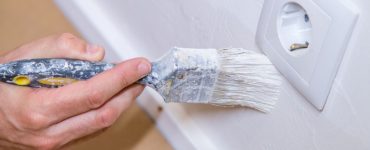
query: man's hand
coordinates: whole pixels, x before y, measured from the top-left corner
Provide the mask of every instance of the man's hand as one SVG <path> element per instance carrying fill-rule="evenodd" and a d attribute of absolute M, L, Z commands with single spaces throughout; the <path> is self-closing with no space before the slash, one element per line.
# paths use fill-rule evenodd
<path fill-rule="evenodd" d="M 81 81 L 55 89 L 50 89 L 44 88 L 34 89 L 27 87 L 22 87 L 0 83 L 0 147 L 12 149 L 52 149 L 59 148 L 69 142 L 79 138 L 93 133 L 110 126 L 117 120 L 120 115 L 142 91 L 144 87 L 133 83 L 150 72 L 150 64 L 146 59 L 140 58 L 136 58 L 118 64 L 112 69 L 102 73 L 86 81 Z M 98 61 L 104 58 L 104 51 L 102 47 L 89 45 L 80 39 L 70 34 L 66 33 L 61 35 L 47 37 L 22 46 L 4 56 L 0 61 L 2 63 L 21 59 L 34 58 L 69 58 Z"/>

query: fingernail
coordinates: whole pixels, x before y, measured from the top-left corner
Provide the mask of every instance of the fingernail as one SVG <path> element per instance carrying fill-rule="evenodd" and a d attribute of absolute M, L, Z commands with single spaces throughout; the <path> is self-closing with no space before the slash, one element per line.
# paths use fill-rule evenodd
<path fill-rule="evenodd" d="M 86 52 L 89 54 L 94 54 L 98 52 L 101 48 L 100 46 L 96 45 L 88 44 L 86 47 Z"/>
<path fill-rule="evenodd" d="M 138 66 L 138 70 L 140 74 L 145 75 L 149 73 L 150 71 L 151 65 L 149 63 L 145 62 L 141 62 Z"/>

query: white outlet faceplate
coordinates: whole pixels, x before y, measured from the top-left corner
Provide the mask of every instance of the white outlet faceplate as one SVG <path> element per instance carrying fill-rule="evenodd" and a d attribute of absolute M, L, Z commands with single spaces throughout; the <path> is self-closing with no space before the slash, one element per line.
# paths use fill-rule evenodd
<path fill-rule="evenodd" d="M 323 109 L 332 86 L 335 77 L 354 27 L 358 17 L 358 14 L 353 6 L 340 0 L 266 0 L 264 4 L 258 28 L 257 37 L 257 44 L 271 60 L 279 70 L 301 94 L 319 110 Z M 296 49 L 297 46 L 301 48 Z"/>

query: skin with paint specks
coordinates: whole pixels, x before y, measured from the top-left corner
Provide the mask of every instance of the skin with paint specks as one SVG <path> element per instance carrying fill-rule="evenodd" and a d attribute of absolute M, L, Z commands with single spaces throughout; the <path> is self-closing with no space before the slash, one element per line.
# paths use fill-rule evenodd
<path fill-rule="evenodd" d="M 0 149 L 54 149 L 59 148 L 70 142 L 101 130 L 110 126 L 115 122 L 120 115 L 142 91 L 144 87 L 134 83 L 141 78 L 150 72 L 150 62 L 143 58 L 135 58 L 118 64 L 113 68 L 98 75 L 88 80 L 76 82 L 56 89 L 42 88 L 34 89 L 27 87 L 21 87 L 0 82 Z M 103 59 L 104 55 L 104 51 L 101 47 L 86 44 L 84 41 L 68 33 L 51 36 L 26 44 L 20 47 L 0 58 L 0 63 L 6 63 L 17 60 L 39 58 L 67 58 L 94 61 L 99 61 Z"/>

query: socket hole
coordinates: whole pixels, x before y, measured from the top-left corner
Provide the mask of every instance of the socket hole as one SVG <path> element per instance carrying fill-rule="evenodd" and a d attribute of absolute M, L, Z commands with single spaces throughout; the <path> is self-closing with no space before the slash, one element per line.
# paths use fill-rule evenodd
<path fill-rule="evenodd" d="M 284 5 L 278 18 L 277 25 L 278 33 L 280 41 L 282 45 L 287 52 L 288 53 L 293 56 L 301 56 L 307 53 L 311 44 L 312 32 L 312 28 L 310 16 L 302 6 L 293 2 L 291 2 Z"/>

